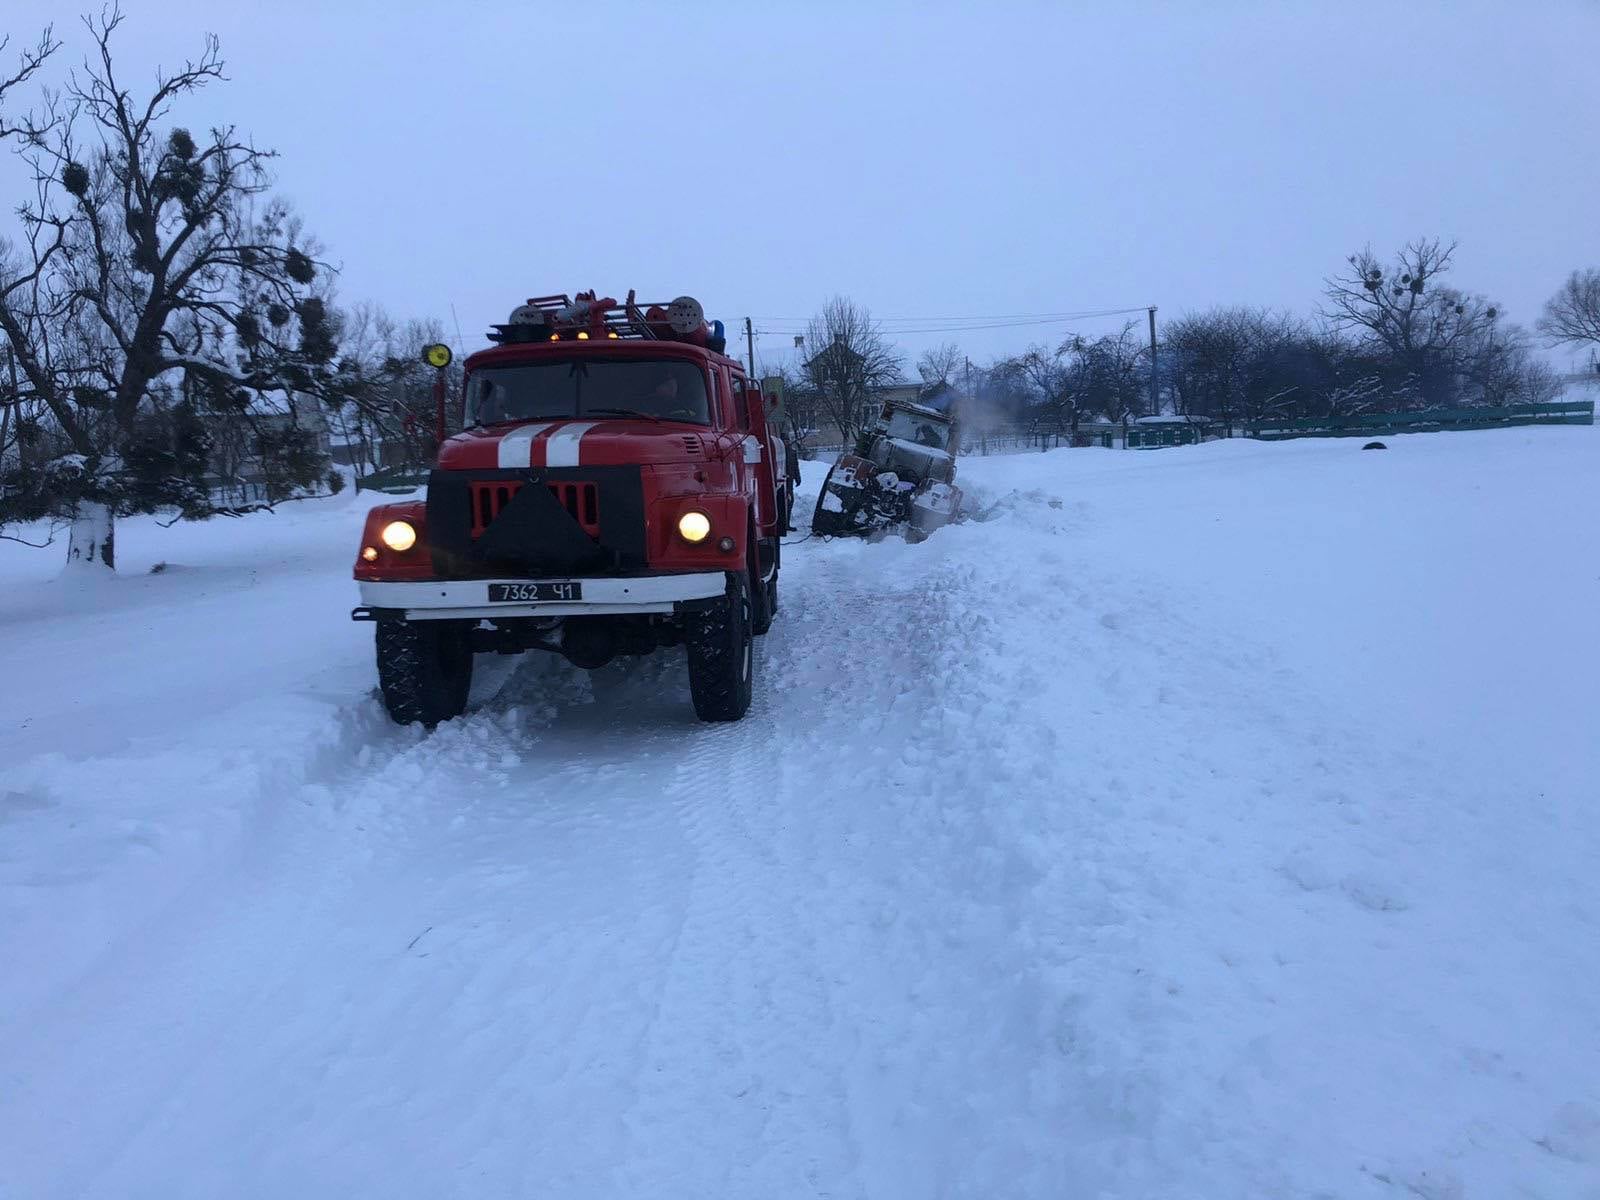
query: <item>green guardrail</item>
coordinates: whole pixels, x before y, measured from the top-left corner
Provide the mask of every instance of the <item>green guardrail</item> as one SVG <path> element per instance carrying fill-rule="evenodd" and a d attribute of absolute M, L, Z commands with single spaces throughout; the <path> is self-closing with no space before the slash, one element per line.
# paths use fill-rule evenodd
<path fill-rule="evenodd" d="M 1143 426 L 1131 424 L 1127 427 L 1125 446 L 1130 449 L 1146 449 L 1197 444 L 1201 440 L 1202 427 L 1194 425 L 1151 425 Z"/>
<path fill-rule="evenodd" d="M 1245 436 L 1263 440 L 1275 440 L 1304 437 L 1366 436 L 1370 434 L 1479 429 L 1536 425 L 1593 425 L 1595 405 L 1592 401 L 1393 413 L 1368 413 L 1343 417 L 1254 422 L 1245 426 Z"/>
<path fill-rule="evenodd" d="M 411 492 L 426 485 L 429 473 L 428 468 L 402 467 L 383 470 L 356 478 L 356 489 L 382 492 L 388 494 L 403 494 Z"/>

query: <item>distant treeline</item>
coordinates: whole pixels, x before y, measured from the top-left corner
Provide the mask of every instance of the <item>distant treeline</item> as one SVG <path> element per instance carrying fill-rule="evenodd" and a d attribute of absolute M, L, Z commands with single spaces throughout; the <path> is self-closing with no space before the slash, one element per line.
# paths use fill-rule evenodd
<path fill-rule="evenodd" d="M 925 388 L 954 387 L 968 394 L 963 414 L 969 426 L 1024 428 L 1040 433 L 1067 433 L 1088 422 L 1120 422 L 1155 413 L 1205 417 L 1236 428 L 1258 421 L 1548 402 L 1563 390 L 1562 377 L 1536 355 L 1536 335 L 1506 320 L 1494 303 L 1447 283 L 1456 246 L 1427 238 L 1411 242 L 1385 263 L 1369 249 L 1349 256 L 1341 270 L 1325 281 L 1325 305 L 1312 317 L 1255 307 L 1222 307 L 1186 314 L 1160 327 L 1152 392 L 1151 348 L 1145 325 L 1131 322 L 1113 334 L 1068 339 L 979 365 L 970 363 L 957 346 L 947 344 L 921 355 L 915 370 Z M 842 431 L 847 442 L 872 409 L 871 395 L 905 378 L 903 361 L 864 308 L 837 298 L 811 323 L 805 360 L 785 381 L 797 424 Z M 1548 345 L 1600 347 L 1600 270 L 1576 271 L 1546 306 L 1536 331 Z"/>

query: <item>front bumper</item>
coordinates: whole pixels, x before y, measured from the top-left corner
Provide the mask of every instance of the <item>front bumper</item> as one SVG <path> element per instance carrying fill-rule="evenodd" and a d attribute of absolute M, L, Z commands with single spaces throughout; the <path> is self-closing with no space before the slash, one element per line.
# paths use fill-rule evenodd
<path fill-rule="evenodd" d="M 727 573 L 717 571 L 652 576 L 532 579 L 525 578 L 375 582 L 358 581 L 362 605 L 351 612 L 354 620 L 400 619 L 404 620 L 485 619 L 603 615 L 670 614 L 701 607 L 726 595 Z M 581 583 L 581 601 L 489 602 L 490 584 L 525 584 L 530 583 Z"/>

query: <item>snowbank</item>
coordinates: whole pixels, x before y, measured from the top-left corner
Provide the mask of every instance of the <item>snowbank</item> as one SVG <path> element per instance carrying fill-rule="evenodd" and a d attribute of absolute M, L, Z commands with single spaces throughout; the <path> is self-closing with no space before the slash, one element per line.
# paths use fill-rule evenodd
<path fill-rule="evenodd" d="M 0 960 L 25 967 L 0 975 L 0 1196 L 389 1195 L 1339 1197 L 1583 1196 L 1600 1180 L 1600 1061 L 1591 1000 L 1600 977 L 1595 633 L 1600 580 L 1592 429 L 1400 436 L 1380 455 L 1349 442 L 1223 443 L 1142 453 L 1085 449 L 961 462 L 984 516 L 919 544 L 800 541 L 786 550 L 781 620 L 762 647 L 757 707 L 734 728 L 696 726 L 675 655 L 587 674 L 546 659 L 486 663 L 470 714 L 429 736 L 386 726 L 372 697 L 367 633 L 347 620 L 357 508 L 346 496 L 244 521 L 119 532 L 123 562 L 178 564 L 77 592 L 15 547 L 0 547 L 7 690 L 0 714 Z"/>

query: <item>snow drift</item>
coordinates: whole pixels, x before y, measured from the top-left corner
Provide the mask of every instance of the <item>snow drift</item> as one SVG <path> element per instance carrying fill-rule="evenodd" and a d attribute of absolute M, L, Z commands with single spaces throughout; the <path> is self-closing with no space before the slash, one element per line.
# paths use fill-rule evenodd
<path fill-rule="evenodd" d="M 468 716 L 429 735 L 387 726 L 372 695 L 369 631 L 346 621 L 358 503 L 349 496 L 235 522 L 119 529 L 123 577 L 82 584 L 36 554 L 0 547 L 6 690 L 0 711 L 0 1196 L 340 1195 L 1355 1197 L 1579 1196 L 1600 1188 L 1600 1049 L 1592 1025 L 1600 964 L 1596 739 L 1600 564 L 1592 429 L 1396 437 L 1382 456 L 1347 442 L 1229 443 L 1155 452 L 1073 451 L 962 461 L 962 479 L 984 515 L 920 544 L 805 541 L 785 551 L 783 613 L 762 647 L 756 708 L 736 727 L 696 725 L 678 663 L 664 657 L 587 673 L 535 656 L 482 672 Z"/>

